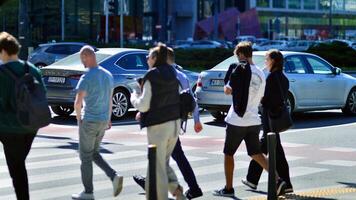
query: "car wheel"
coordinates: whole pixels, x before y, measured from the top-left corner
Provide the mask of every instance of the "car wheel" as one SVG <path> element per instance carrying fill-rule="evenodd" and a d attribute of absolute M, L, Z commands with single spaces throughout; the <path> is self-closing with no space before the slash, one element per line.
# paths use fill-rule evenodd
<path fill-rule="evenodd" d="M 56 114 L 63 117 L 67 117 L 71 115 L 69 114 L 72 114 L 74 110 L 74 107 L 70 106 L 51 106 L 52 111 Z"/>
<path fill-rule="evenodd" d="M 350 92 L 347 98 L 346 103 L 344 108 L 342 108 L 343 113 L 345 113 L 347 115 L 351 115 L 355 116 L 356 114 L 356 88 L 353 88 Z"/>
<path fill-rule="evenodd" d="M 223 121 L 225 119 L 226 115 L 226 113 L 221 111 L 209 111 L 212 116 L 218 121 Z"/>
<path fill-rule="evenodd" d="M 294 100 L 291 94 L 288 94 L 287 101 L 286 99 L 287 106 L 289 110 L 290 114 L 292 114 L 294 110 Z"/>
<path fill-rule="evenodd" d="M 113 102 L 112 113 L 112 117 L 115 119 L 120 119 L 126 116 L 128 112 L 130 104 L 129 102 L 130 98 L 128 93 L 122 89 L 118 89 L 114 91 L 114 92 L 112 100 Z"/>

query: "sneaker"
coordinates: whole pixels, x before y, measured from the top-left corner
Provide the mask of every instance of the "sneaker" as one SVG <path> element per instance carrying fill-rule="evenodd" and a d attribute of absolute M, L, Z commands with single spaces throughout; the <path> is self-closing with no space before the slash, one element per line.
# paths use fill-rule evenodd
<path fill-rule="evenodd" d="M 245 185 L 252 189 L 252 190 L 256 190 L 257 189 L 257 185 L 254 184 L 250 182 L 246 179 L 242 179 L 241 182 Z"/>
<path fill-rule="evenodd" d="M 213 193 L 214 196 L 221 196 L 228 197 L 232 197 L 236 196 L 234 194 L 234 188 L 232 188 L 228 190 L 226 187 L 226 185 L 224 188 L 219 190 L 215 190 Z"/>
<path fill-rule="evenodd" d="M 93 193 L 85 193 L 84 191 L 78 194 L 72 194 L 72 199 L 79 200 L 94 200 L 94 196 Z"/>
<path fill-rule="evenodd" d="M 183 193 L 183 187 L 179 185 L 178 186 L 176 190 L 173 194 L 173 196 L 177 197 L 176 198 L 176 200 L 186 200 L 186 197 Z"/>
<path fill-rule="evenodd" d="M 123 188 L 123 176 L 121 176 L 115 175 L 115 176 L 112 182 L 113 186 L 113 195 L 114 197 L 118 196 L 121 192 Z"/>
<path fill-rule="evenodd" d="M 285 194 L 286 184 L 286 182 L 281 179 L 280 178 L 277 182 L 277 186 L 276 184 L 277 190 L 277 196 L 279 196 Z"/>
<path fill-rule="evenodd" d="M 203 196 L 202 190 L 199 188 L 195 190 L 188 189 L 185 193 L 185 195 L 189 200 L 195 198 Z"/>
<path fill-rule="evenodd" d="M 288 187 L 288 185 L 284 191 L 285 194 L 289 193 L 293 193 L 294 191 L 292 187 Z"/>
<path fill-rule="evenodd" d="M 133 178 L 136 183 L 144 190 L 145 190 L 145 177 L 138 175 L 134 175 Z"/>

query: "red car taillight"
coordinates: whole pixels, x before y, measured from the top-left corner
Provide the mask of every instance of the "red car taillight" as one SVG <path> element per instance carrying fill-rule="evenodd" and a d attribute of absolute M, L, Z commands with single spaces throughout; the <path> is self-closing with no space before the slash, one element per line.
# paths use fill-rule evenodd
<path fill-rule="evenodd" d="M 69 78 L 77 80 L 79 80 L 82 75 L 83 74 L 78 74 L 76 75 L 70 75 Z"/>
<path fill-rule="evenodd" d="M 200 74 L 197 81 L 197 87 L 203 87 L 202 78 Z"/>

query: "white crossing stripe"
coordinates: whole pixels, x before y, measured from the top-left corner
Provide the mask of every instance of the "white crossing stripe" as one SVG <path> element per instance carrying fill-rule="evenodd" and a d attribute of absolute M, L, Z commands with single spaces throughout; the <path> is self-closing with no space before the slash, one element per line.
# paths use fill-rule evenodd
<path fill-rule="evenodd" d="M 318 164 L 325 165 L 340 166 L 347 167 L 351 167 L 356 166 L 356 161 L 342 160 L 326 160 L 324 161 L 316 163 Z"/>
<path fill-rule="evenodd" d="M 307 144 L 293 143 L 286 142 L 282 142 L 282 146 L 285 147 L 289 147 L 293 148 L 300 147 L 305 147 L 310 145 Z"/>
<path fill-rule="evenodd" d="M 329 148 L 326 148 L 320 149 L 324 151 L 328 151 L 343 152 L 347 153 L 350 152 L 356 152 L 356 148 L 352 148 L 338 147 L 333 147 Z"/>

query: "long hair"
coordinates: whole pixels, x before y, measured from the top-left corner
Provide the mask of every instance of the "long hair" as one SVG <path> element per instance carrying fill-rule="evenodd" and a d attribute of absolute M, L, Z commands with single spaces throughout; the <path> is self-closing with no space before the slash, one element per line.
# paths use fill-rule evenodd
<path fill-rule="evenodd" d="M 157 58 L 155 63 L 153 67 L 163 66 L 164 65 L 168 65 L 167 60 L 167 58 L 168 50 L 166 45 L 162 43 L 158 43 L 157 46 L 151 49 L 151 54 L 152 56 Z"/>
<path fill-rule="evenodd" d="M 272 49 L 268 51 L 266 55 L 273 61 L 273 63 L 270 71 L 272 72 L 275 71 L 282 71 L 283 69 L 284 63 L 284 59 L 282 54 L 279 50 L 275 49 Z"/>

